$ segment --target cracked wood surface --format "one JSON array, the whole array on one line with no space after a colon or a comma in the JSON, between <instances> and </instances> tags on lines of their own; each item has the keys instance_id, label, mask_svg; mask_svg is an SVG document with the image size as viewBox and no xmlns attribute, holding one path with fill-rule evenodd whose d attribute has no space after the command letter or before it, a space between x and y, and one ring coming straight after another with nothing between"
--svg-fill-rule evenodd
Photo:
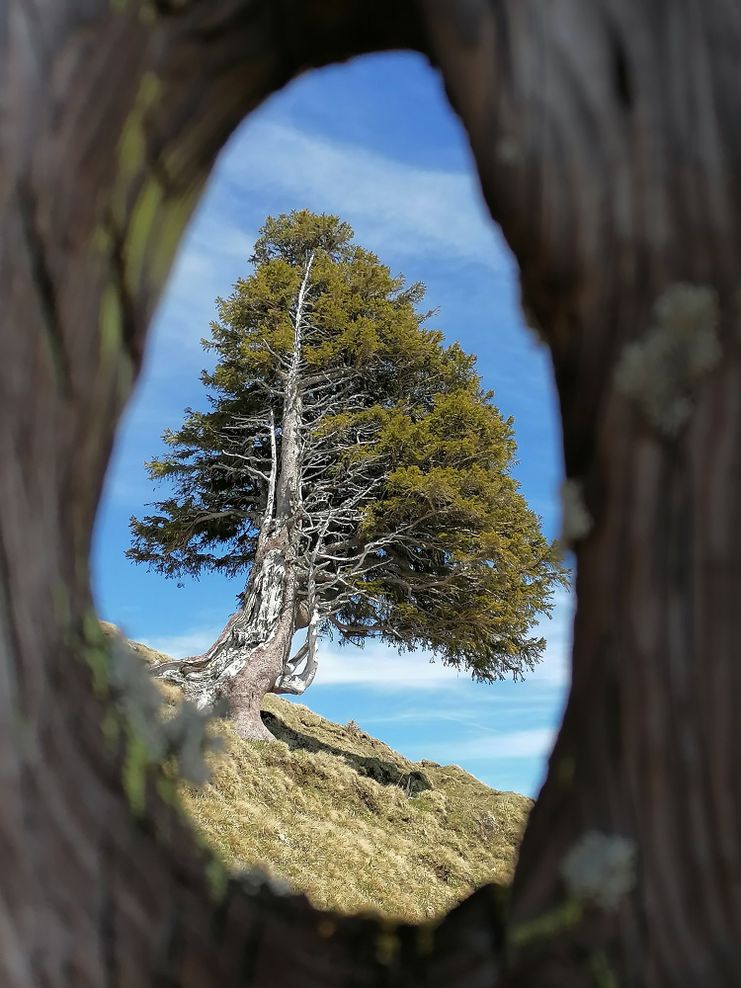
<instances>
[{"instance_id":1,"label":"cracked wood surface","mask_svg":"<svg viewBox=\"0 0 741 988\"><path fill-rule=\"evenodd\" d=\"M741 632L741 385L740 334L741 7L723 0L429 0L397 4L175 0L1 0L0 5L0 293L3 325L0 337L0 838L0 981L9 988L42 986L421 985L584 986L609 980L645 986L736 985L741 957L741 788L735 732ZM594 526L576 548L579 567L573 687L545 786L526 834L505 930L500 895L483 889L434 930L388 929L370 920L320 916L302 900L243 879L216 894L190 830L152 788L144 818L134 819L121 784L121 764L101 741L104 701L91 689L83 624L90 607L87 559L91 528L117 418L138 370L148 323L177 242L219 149L245 114L300 71L357 53L396 47L424 50L440 66L452 104L468 129L487 201L520 263L524 304L551 346L562 413L567 476L579 484ZM648 333L656 303L673 284L707 287L718 301L721 360L692 385L690 421L672 441L656 433L612 380L624 347ZM589 830L633 839L640 856L636 887L613 915L588 910L579 924L565 925L560 867L566 852Z\"/></svg>"}]
</instances>

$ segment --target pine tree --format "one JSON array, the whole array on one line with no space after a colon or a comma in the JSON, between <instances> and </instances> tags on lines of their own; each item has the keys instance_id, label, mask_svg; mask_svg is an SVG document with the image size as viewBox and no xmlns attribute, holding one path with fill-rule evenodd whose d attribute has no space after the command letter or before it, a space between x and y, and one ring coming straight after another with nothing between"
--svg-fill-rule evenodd
<instances>
[{"instance_id":1,"label":"pine tree","mask_svg":"<svg viewBox=\"0 0 741 988\"><path fill-rule=\"evenodd\" d=\"M444 662L468 669L479 681L520 676L538 661L545 643L532 632L538 616L548 611L554 586L563 576L556 555L510 474L516 449L511 419L503 419L477 375L474 358L424 325L430 314L419 311L425 288L393 276L375 255L354 243L352 229L334 217L302 211L267 219L256 244L249 277L239 280L229 298L217 300L218 317L204 346L218 355L214 371L201 375L211 403L209 412L188 410L182 427L163 436L169 451L148 463L149 475L170 485L169 496L156 504L156 513L131 521L133 544L127 555L171 577L211 570L248 575L240 604L216 642L203 655L166 666L161 674L179 683L201 707L225 697L243 737L270 737L260 718L260 702L267 691L302 694L316 675L318 639L331 635L359 644L372 635L402 649L425 649ZM291 655L294 634L306 632L305 643Z\"/></svg>"}]
</instances>

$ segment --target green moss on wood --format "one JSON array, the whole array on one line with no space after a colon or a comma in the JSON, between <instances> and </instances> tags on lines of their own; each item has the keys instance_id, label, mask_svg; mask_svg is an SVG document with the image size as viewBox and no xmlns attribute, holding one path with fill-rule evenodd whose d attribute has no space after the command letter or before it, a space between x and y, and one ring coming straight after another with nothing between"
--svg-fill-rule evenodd
<instances>
[{"instance_id":1,"label":"green moss on wood","mask_svg":"<svg viewBox=\"0 0 741 988\"><path fill-rule=\"evenodd\" d=\"M150 753L143 738L134 731L128 730L126 738L126 747L122 770L122 783L131 809L135 816L143 816L146 806L146 799L147 779L151 765Z\"/></svg>"},{"instance_id":2,"label":"green moss on wood","mask_svg":"<svg viewBox=\"0 0 741 988\"><path fill-rule=\"evenodd\" d=\"M218 903L222 902L227 891L229 880L229 876L226 867L218 855L212 852L205 866L205 873L211 897L214 902Z\"/></svg>"},{"instance_id":3,"label":"green moss on wood","mask_svg":"<svg viewBox=\"0 0 741 988\"><path fill-rule=\"evenodd\" d=\"M100 362L104 368L121 354L123 337L122 327L123 323L120 299L116 286L112 283L108 283L103 289L101 296L99 315L99 331Z\"/></svg>"},{"instance_id":4,"label":"green moss on wood","mask_svg":"<svg viewBox=\"0 0 741 988\"><path fill-rule=\"evenodd\" d=\"M93 689L97 697L103 699L108 697L110 684L109 680L110 670L109 655L107 645L101 631L97 618L93 612L87 612L83 618L81 651L84 659L91 673Z\"/></svg>"},{"instance_id":5,"label":"green moss on wood","mask_svg":"<svg viewBox=\"0 0 741 988\"><path fill-rule=\"evenodd\" d=\"M605 951L596 951L591 955L589 963L590 970L595 988L620 988L618 978L613 968L609 958Z\"/></svg>"},{"instance_id":6,"label":"green moss on wood","mask_svg":"<svg viewBox=\"0 0 741 988\"><path fill-rule=\"evenodd\" d=\"M567 931L577 926L582 920L584 913L583 905L575 899L569 898L543 914L529 921L516 924L508 930L508 941L511 947L517 950L525 948L541 942L555 939L563 935Z\"/></svg>"}]
</instances>

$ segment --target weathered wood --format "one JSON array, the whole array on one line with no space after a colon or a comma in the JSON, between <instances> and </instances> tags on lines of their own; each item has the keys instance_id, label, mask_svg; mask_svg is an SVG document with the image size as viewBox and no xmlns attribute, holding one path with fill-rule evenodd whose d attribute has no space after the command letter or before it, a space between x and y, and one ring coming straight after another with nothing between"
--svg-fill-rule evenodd
<instances>
[{"instance_id":1,"label":"weathered wood","mask_svg":"<svg viewBox=\"0 0 741 988\"><path fill-rule=\"evenodd\" d=\"M602 936L611 968L627 983L644 985L734 984L741 968L741 846L741 782L733 721L741 684L736 644L741 634L741 364L738 333L741 131L731 122L741 109L741 10L722 3L563 2L479 5L475 18L431 22L449 92L468 128L489 202L521 264L523 299L551 346L562 411L566 473L583 493L593 530L578 547L578 596L571 696L545 784L528 827L513 891L513 926L546 914L565 898L559 872L566 852L590 830L629 836L640 853L637 889L598 934L588 925L580 938L586 955L598 958ZM538 966L538 984L565 984L558 963Z\"/></svg>"},{"instance_id":2,"label":"weathered wood","mask_svg":"<svg viewBox=\"0 0 741 988\"><path fill-rule=\"evenodd\" d=\"M741 247L741 7L722 0L428 0L373 4L239 0L5 0L0 5L0 299L0 782L0 981L9 987L127 985L525 985L637 984L651 986L735 985L741 961L741 785L735 737L741 631L741 376L738 289ZM451 100L468 128L488 203L520 262L524 300L552 349L562 410L566 469L594 522L576 548L579 567L573 690L546 784L527 831L505 932L499 897L490 889L477 894L434 931L387 931L370 921L320 917L302 900L234 881L221 890L188 830L152 785L142 814L124 738L113 751L101 738L107 705L101 654L91 628L87 556L92 523L117 417L138 369L146 327L178 239L218 150L244 114L304 68L390 46L425 49L441 66ZM580 915L560 876L569 851L592 830L633 840L639 856L635 887L613 913L594 906Z\"/></svg>"},{"instance_id":3,"label":"weathered wood","mask_svg":"<svg viewBox=\"0 0 741 988\"><path fill-rule=\"evenodd\" d=\"M244 602L209 649L201 656L178 663L169 663L159 675L178 684L200 709L212 707L220 700L227 700L237 734L248 740L274 740L273 736L261 719L261 705L264 698L289 671L292 644L297 628L299 605L297 568L300 532L295 520L301 501L303 402L300 381L306 298L314 256L313 252L307 261L291 314L294 334L292 358L287 373L280 423L281 439L279 456L276 447L275 426L270 419L272 459L266 510L261 521L257 549L243 596Z\"/></svg>"}]
</instances>

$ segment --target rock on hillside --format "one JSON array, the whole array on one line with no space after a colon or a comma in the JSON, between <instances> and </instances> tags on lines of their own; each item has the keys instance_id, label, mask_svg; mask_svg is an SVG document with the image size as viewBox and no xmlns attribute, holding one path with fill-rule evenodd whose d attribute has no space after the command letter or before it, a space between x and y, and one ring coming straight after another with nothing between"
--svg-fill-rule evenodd
<instances>
[{"instance_id":1,"label":"rock on hillside","mask_svg":"<svg viewBox=\"0 0 741 988\"><path fill-rule=\"evenodd\" d=\"M244 742L225 720L216 726L224 741L222 752L213 760L211 781L199 789L184 785L181 795L185 808L210 844L218 850L229 867L258 866L306 893L317 906L351 912L372 910L389 917L413 921L436 917L484 882L509 882L532 801L520 795L490 789L457 766L442 766L430 761L411 762L352 723L343 726L329 722L302 705L270 695L264 703L263 718L279 740L275 742ZM132 649L153 664L167 657L134 642ZM180 701L175 687L163 686L167 703Z\"/></svg>"}]
</instances>

